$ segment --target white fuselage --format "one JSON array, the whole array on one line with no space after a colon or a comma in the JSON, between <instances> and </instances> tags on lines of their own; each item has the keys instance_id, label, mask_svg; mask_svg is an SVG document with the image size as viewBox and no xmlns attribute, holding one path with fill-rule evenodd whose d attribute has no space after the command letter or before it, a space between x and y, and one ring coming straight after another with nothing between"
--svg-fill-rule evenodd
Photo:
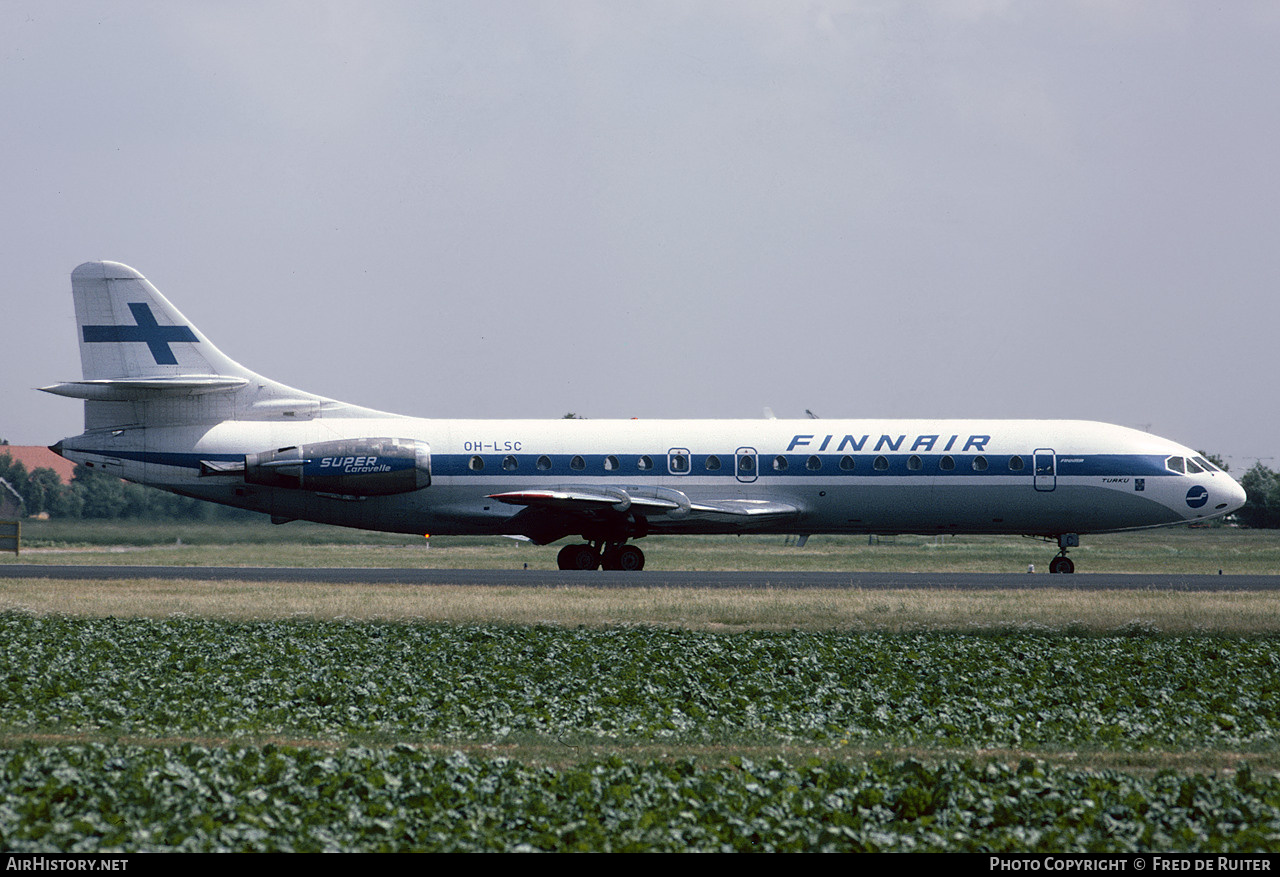
<instances>
[{"instance_id":1,"label":"white fuselage","mask_svg":"<svg viewBox=\"0 0 1280 877\"><path fill-rule=\"evenodd\" d=\"M1165 461L1194 459L1195 451L1165 439L1118 426L1082 421L778 420L600 420L430 420L389 416L298 421L229 421L203 426L150 427L84 435L64 442L64 456L110 468L124 478L192 496L269 513L279 518L311 520L373 530L445 534L519 534L510 524L521 509L490 497L526 490L610 489L637 494L680 495L691 501L759 500L793 506L794 514L753 516L708 514L685 508L644 516L644 532L691 533L775 532L796 533L1012 533L1046 535L1127 530L1201 520L1233 511L1244 500L1240 487L1222 471L1176 472ZM200 475L201 461L233 460L278 447L374 436L414 439L430 446L430 486L399 495L355 497L260 486Z\"/></svg>"}]
</instances>

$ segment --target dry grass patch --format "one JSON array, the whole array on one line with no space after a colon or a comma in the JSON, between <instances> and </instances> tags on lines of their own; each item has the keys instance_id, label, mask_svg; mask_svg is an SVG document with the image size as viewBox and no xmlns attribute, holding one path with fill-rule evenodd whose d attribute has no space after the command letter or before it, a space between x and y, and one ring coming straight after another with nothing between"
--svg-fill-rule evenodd
<instances>
[{"instance_id":1,"label":"dry grass patch","mask_svg":"<svg viewBox=\"0 0 1280 877\"><path fill-rule=\"evenodd\" d=\"M855 630L898 632L941 630L968 632L1031 630L1087 632L1137 631L1174 633L1207 632L1237 635L1280 634L1280 602L1271 594L1242 592L1086 591L1068 589L981 591L817 589L517 588L473 586L350 585L130 579L96 582L49 579L0 579L0 609L78 616L162 618L177 615L235 620L338 619L443 623L583 626L648 625L707 630Z\"/></svg>"}]
</instances>

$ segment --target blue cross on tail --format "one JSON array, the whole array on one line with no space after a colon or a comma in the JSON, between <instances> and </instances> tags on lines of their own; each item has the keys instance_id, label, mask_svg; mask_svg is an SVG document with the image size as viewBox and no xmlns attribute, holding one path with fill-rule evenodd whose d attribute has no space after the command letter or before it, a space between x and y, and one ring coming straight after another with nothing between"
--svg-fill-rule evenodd
<instances>
[{"instance_id":1,"label":"blue cross on tail","mask_svg":"<svg viewBox=\"0 0 1280 877\"><path fill-rule=\"evenodd\" d=\"M108 343L139 342L146 343L157 364L174 365L178 362L168 344L176 342L198 342L197 337L189 326L159 326L147 303L128 303L137 325L103 325L83 327L83 338L86 343Z\"/></svg>"}]
</instances>

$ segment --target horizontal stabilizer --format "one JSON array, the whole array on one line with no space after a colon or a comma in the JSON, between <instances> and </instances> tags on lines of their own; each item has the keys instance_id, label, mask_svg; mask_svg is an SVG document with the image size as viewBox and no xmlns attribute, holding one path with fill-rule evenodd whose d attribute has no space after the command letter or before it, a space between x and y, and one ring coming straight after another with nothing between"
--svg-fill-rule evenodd
<instances>
[{"instance_id":1,"label":"horizontal stabilizer","mask_svg":"<svg viewBox=\"0 0 1280 877\"><path fill-rule=\"evenodd\" d=\"M190 396L233 391L245 386L248 382L246 378L214 375L181 375L169 377L103 379L66 382L39 388L43 392L74 398L97 401L138 401L150 398Z\"/></svg>"}]
</instances>

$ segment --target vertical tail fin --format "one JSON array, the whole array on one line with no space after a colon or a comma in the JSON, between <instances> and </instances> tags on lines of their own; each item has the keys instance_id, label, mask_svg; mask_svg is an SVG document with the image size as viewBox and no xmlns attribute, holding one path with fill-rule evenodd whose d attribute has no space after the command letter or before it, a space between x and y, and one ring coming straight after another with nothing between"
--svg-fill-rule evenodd
<instances>
[{"instance_id":1,"label":"vertical tail fin","mask_svg":"<svg viewBox=\"0 0 1280 877\"><path fill-rule=\"evenodd\" d=\"M224 355L139 272L116 262L92 262L79 265L71 275L84 381L170 379L185 376L250 378L251 373Z\"/></svg>"},{"instance_id":2,"label":"vertical tail fin","mask_svg":"<svg viewBox=\"0 0 1280 877\"><path fill-rule=\"evenodd\" d=\"M48 392L85 400L86 430L202 423L235 417L241 419L307 418L318 415L322 407L350 407L265 379L224 355L139 272L120 263L102 261L82 264L74 270L71 277L84 379L40 388Z\"/></svg>"}]
</instances>

